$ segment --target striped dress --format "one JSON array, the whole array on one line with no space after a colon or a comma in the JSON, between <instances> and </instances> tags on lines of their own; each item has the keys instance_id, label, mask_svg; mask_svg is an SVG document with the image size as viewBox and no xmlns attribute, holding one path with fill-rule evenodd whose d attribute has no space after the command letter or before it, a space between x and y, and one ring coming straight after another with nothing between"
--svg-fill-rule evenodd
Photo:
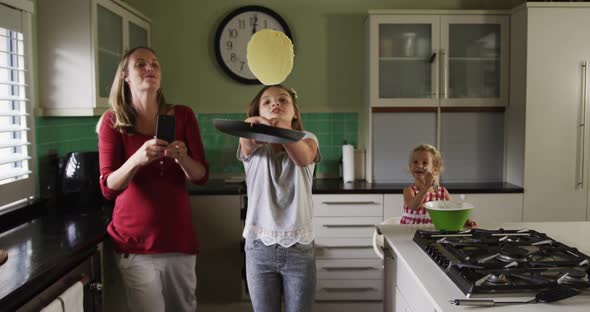
<instances>
[{"instance_id":1,"label":"striped dress","mask_svg":"<svg viewBox=\"0 0 590 312\"><path fill-rule=\"evenodd\" d=\"M399 224L431 224L432 222L426 210L422 204L417 210L410 209L404 202L403 214ZM428 192L424 199L422 203L423 204L427 202L439 200L444 200L445 188L440 186L437 192ZM419 190L415 184L410 185L415 197L418 194Z\"/></svg>"}]
</instances>

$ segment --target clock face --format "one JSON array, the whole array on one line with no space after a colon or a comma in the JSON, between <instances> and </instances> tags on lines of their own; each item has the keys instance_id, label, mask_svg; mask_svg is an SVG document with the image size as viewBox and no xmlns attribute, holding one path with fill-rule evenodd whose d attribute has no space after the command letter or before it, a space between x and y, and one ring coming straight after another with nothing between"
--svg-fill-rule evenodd
<instances>
[{"instance_id":1,"label":"clock face","mask_svg":"<svg viewBox=\"0 0 590 312\"><path fill-rule=\"evenodd\" d=\"M259 30L268 28L280 31L284 33L292 40L290 31L285 21L275 12L267 8L259 6L244 6L232 12L222 21L217 30L215 42L215 48L217 60L225 72L234 79L242 83L251 84L258 84L260 83L250 70L247 63L247 45L252 35Z\"/></svg>"}]
</instances>

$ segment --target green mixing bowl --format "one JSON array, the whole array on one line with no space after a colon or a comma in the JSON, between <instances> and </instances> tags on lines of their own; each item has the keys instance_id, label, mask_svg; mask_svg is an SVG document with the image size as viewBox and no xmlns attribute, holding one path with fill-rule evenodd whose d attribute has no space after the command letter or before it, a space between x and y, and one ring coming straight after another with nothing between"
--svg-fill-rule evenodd
<instances>
[{"instance_id":1,"label":"green mixing bowl","mask_svg":"<svg viewBox=\"0 0 590 312\"><path fill-rule=\"evenodd\" d=\"M445 201L432 201L424 204L424 206L427 210L434 225L437 230L452 231L457 231L462 230L474 206L473 205L465 202Z\"/></svg>"}]
</instances>

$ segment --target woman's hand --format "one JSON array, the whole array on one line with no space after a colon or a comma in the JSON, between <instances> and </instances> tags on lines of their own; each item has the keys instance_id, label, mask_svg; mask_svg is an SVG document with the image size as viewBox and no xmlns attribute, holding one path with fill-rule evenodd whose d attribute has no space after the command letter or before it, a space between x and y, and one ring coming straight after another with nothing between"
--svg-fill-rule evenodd
<instances>
[{"instance_id":1,"label":"woman's hand","mask_svg":"<svg viewBox=\"0 0 590 312\"><path fill-rule=\"evenodd\" d=\"M132 155L133 159L136 166L144 166L159 158L163 156L166 149L167 143L166 141L155 138L147 141Z\"/></svg>"},{"instance_id":2,"label":"woman's hand","mask_svg":"<svg viewBox=\"0 0 590 312\"><path fill-rule=\"evenodd\" d=\"M186 144L182 141L176 140L169 144L166 148L164 152L164 156L174 158L176 163L179 163L187 157L187 149Z\"/></svg>"}]
</instances>

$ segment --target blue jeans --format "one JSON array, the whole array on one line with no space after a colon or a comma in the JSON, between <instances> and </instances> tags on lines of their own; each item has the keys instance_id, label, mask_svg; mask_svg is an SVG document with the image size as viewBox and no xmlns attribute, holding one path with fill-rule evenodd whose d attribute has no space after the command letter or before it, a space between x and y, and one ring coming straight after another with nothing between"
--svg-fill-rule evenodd
<instances>
[{"instance_id":1,"label":"blue jeans","mask_svg":"<svg viewBox=\"0 0 590 312\"><path fill-rule=\"evenodd\" d=\"M312 310L315 297L316 275L314 248L313 243L307 245L298 243L290 247L286 248L276 244L269 246L264 245L260 240L247 240L245 245L247 281L250 296L255 312L274 312L281 311L282 292L284 296L285 312L307 312Z\"/></svg>"}]
</instances>

